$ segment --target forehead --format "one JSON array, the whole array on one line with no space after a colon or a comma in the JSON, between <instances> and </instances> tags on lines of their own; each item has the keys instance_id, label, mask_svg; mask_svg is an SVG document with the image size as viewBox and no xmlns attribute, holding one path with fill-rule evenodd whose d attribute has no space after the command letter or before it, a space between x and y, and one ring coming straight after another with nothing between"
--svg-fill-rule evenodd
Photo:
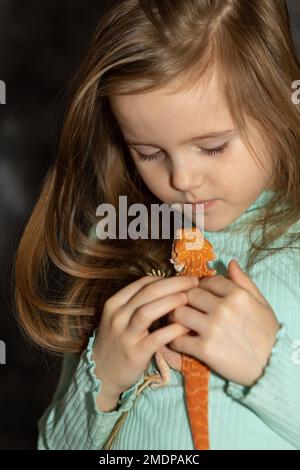
<instances>
[{"instance_id":1,"label":"forehead","mask_svg":"<svg viewBox=\"0 0 300 470\"><path fill-rule=\"evenodd\" d=\"M199 133L203 134L225 128L233 124L224 96L214 75L205 83L200 81L192 87L175 93L171 87L137 95L118 95L110 96L110 102L112 110L126 138L132 139L137 138L141 141L153 140L156 146L164 142L168 135L173 138L178 136L178 141L182 141Z\"/></svg>"}]
</instances>

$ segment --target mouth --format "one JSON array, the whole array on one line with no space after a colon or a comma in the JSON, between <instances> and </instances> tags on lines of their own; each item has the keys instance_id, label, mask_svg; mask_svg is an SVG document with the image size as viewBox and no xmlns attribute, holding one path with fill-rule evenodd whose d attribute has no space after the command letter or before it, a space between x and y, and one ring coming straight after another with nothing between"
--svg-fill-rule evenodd
<instances>
[{"instance_id":1,"label":"mouth","mask_svg":"<svg viewBox=\"0 0 300 470\"><path fill-rule=\"evenodd\" d=\"M192 204L192 211L195 212L196 212L197 208L197 204L204 204L204 210L206 210L213 206L216 202L218 200L214 199L210 199L212 200L202 201L201 201Z\"/></svg>"},{"instance_id":2,"label":"mouth","mask_svg":"<svg viewBox=\"0 0 300 470\"><path fill-rule=\"evenodd\" d=\"M208 200L199 200L194 202L192 201L186 201L183 203L188 204L199 204L207 202L214 200L215 199L210 199Z\"/></svg>"}]
</instances>

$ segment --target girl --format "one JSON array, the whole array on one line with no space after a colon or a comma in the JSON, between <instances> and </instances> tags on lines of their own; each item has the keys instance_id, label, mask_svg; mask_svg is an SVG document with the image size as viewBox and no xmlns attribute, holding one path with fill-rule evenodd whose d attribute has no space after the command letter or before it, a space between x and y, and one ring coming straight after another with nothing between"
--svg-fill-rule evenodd
<instances>
[{"instance_id":1,"label":"girl","mask_svg":"<svg viewBox=\"0 0 300 470\"><path fill-rule=\"evenodd\" d=\"M39 421L38 449L194 449L184 398L183 378L180 372L172 368L169 384L155 389L146 386L146 376L159 372L153 355L163 346L193 356L211 369L208 397L209 449L300 449L299 285L300 207L300 130L299 107L292 100L292 82L299 77L299 65L290 32L287 8L284 0L162 0L124 0L115 2L102 18L92 40L90 49L74 81L60 142L58 158L46 177L42 192L21 239L15 263L17 309L22 327L32 340L40 346L63 356L61 376L52 401ZM211 201L205 205L205 236L213 245L218 257L210 266L218 271L214 277L199 280L186 276L168 276L172 239L98 239L96 207L103 202L117 205L118 195L126 195L130 204L140 202L150 208L153 203L181 204ZM152 269L162 269L161 276L147 276Z\"/></svg>"}]
</instances>

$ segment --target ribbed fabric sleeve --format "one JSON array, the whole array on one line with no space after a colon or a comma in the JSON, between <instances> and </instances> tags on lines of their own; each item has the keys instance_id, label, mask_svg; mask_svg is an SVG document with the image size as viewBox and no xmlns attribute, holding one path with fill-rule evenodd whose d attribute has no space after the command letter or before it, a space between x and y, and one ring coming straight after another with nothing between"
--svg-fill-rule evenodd
<instances>
[{"instance_id":1,"label":"ribbed fabric sleeve","mask_svg":"<svg viewBox=\"0 0 300 470\"><path fill-rule=\"evenodd\" d=\"M289 441L298 449L300 449L300 370L295 347L298 344L288 336L286 325L282 323L281 327L277 333L275 343L273 347L267 364L261 377L250 387L245 387L228 380L226 392L259 415L264 422L278 433L285 439Z\"/></svg>"},{"instance_id":2,"label":"ribbed fabric sleeve","mask_svg":"<svg viewBox=\"0 0 300 470\"><path fill-rule=\"evenodd\" d=\"M92 352L97 329L90 338L87 347L81 355L79 361L74 355L68 354L64 355L63 363L59 385L53 397L52 403L46 410L38 423L39 434L38 439L38 450L50 449L54 450L78 449L93 450L101 448L121 415L131 408L136 397L136 391L138 387L144 380L144 372L136 383L121 394L116 411L102 412L97 406L95 399L101 391L102 381L96 377L94 371L96 363L92 358ZM79 363L74 371L76 362Z\"/></svg>"}]
</instances>

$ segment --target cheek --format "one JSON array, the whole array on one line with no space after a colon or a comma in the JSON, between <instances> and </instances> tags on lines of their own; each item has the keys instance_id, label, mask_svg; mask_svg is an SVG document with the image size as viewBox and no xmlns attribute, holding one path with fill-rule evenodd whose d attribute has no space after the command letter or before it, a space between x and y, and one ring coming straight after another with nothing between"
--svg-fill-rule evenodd
<instances>
[{"instance_id":1,"label":"cheek","mask_svg":"<svg viewBox=\"0 0 300 470\"><path fill-rule=\"evenodd\" d=\"M169 188L169 180L168 176L166 172L162 167L152 163L145 162L141 165L136 165L137 170L147 187L157 196L164 193L168 192Z\"/></svg>"},{"instance_id":2,"label":"cheek","mask_svg":"<svg viewBox=\"0 0 300 470\"><path fill-rule=\"evenodd\" d=\"M149 162L143 162L138 159L138 157L132 155L132 160L134 164L136 169L140 176L147 185L150 180L151 182L151 174L153 174L153 166L156 166Z\"/></svg>"},{"instance_id":3,"label":"cheek","mask_svg":"<svg viewBox=\"0 0 300 470\"><path fill-rule=\"evenodd\" d=\"M240 141L235 147L231 155L230 161L226 171L227 183L238 191L251 187L254 191L262 186L269 174L269 164L263 156L259 156L264 167L258 162L255 156L250 153L245 145ZM235 186L232 186L233 182Z\"/></svg>"},{"instance_id":4,"label":"cheek","mask_svg":"<svg viewBox=\"0 0 300 470\"><path fill-rule=\"evenodd\" d=\"M252 140L252 144L257 154L257 156L250 151L242 141L239 142L240 148L240 152L243 159L244 173L245 180L247 177L247 172L253 181L256 177L258 186L265 183L266 179L270 179L269 178L273 171L273 164L272 158L260 136L255 133L256 140Z\"/></svg>"}]
</instances>

